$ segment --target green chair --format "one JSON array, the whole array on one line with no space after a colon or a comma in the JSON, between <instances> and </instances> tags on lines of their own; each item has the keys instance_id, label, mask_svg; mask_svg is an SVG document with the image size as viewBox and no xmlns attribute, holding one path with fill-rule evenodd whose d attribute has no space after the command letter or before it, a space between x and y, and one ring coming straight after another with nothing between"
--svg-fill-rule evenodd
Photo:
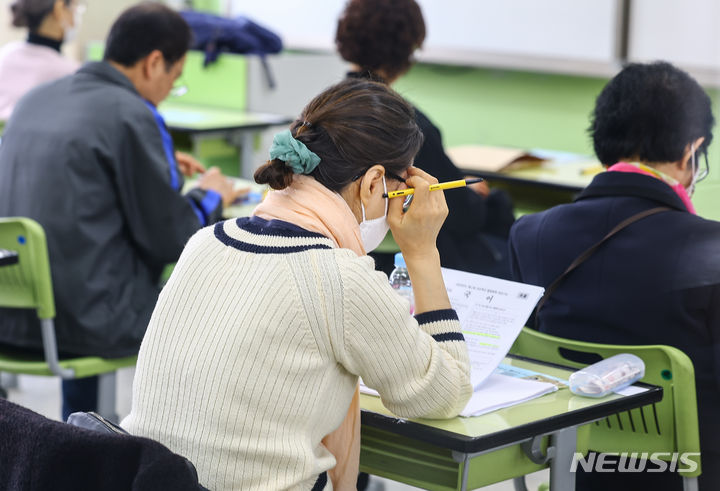
<instances>
[{"instance_id":1,"label":"green chair","mask_svg":"<svg viewBox=\"0 0 720 491\"><path fill-rule=\"evenodd\" d=\"M136 365L137 356L133 356L115 359L105 359L97 357L83 357L59 360L54 327L55 308L49 260L44 229L36 221L26 218L0 218L0 249L18 251L18 264L0 267L0 307L35 309L40 320L44 356L23 354L0 350L0 372L46 376L58 376L64 379L81 378L100 374L98 402L98 412L107 418L114 421L118 420L115 408L115 373L117 369Z\"/></svg>"},{"instance_id":2,"label":"green chair","mask_svg":"<svg viewBox=\"0 0 720 491\"><path fill-rule=\"evenodd\" d=\"M643 382L663 387L663 399L658 403L622 413L591 424L586 447L598 452L612 452L647 453L662 452L695 453L691 459L698 465L695 471L681 473L685 490L698 490L698 477L701 473L700 448L694 370L691 359L675 347L656 345L640 346L596 344L555 337L525 327L509 352L519 355L559 364L581 368L591 362L588 357L594 357L596 361L621 353L632 353L644 361L646 369ZM585 363L577 361L585 358Z\"/></svg>"}]
</instances>

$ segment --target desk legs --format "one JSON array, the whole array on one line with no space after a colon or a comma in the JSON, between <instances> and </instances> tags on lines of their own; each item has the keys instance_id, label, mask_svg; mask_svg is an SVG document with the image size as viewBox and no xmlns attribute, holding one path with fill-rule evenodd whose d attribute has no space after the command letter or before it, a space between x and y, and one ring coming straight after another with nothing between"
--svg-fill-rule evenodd
<instances>
[{"instance_id":1,"label":"desk legs","mask_svg":"<svg viewBox=\"0 0 720 491\"><path fill-rule=\"evenodd\" d=\"M559 431L551 435L551 444L555 449L555 453L550 462L550 491L570 491L575 490L575 474L570 471L570 467L577 443L577 427L571 427Z\"/></svg>"},{"instance_id":2,"label":"desk legs","mask_svg":"<svg viewBox=\"0 0 720 491\"><path fill-rule=\"evenodd\" d=\"M254 157L254 136L258 133L249 131L243 131L238 134L239 142L240 163L239 172L240 177L252 180L256 165L253 161Z\"/></svg>"},{"instance_id":3,"label":"desk legs","mask_svg":"<svg viewBox=\"0 0 720 491\"><path fill-rule=\"evenodd\" d=\"M469 463L471 458L471 454L464 454L462 462L462 474L460 491L466 491L467 487L469 472Z\"/></svg>"},{"instance_id":4,"label":"desk legs","mask_svg":"<svg viewBox=\"0 0 720 491\"><path fill-rule=\"evenodd\" d=\"M99 378L98 393L98 413L102 416L111 421L119 424L119 419L116 407L116 371L100 374Z\"/></svg>"},{"instance_id":5,"label":"desk legs","mask_svg":"<svg viewBox=\"0 0 720 491\"><path fill-rule=\"evenodd\" d=\"M540 447L543 434L528 440L509 444L502 447L475 453L452 452L453 460L462 464L462 471L459 491L467 491L470 460L482 454L521 443L528 458L535 463L540 464L550 463L550 491L575 491L575 474L570 472L571 462L577 447L577 427L569 427L550 434L550 441L544 455ZM515 490L526 491L524 476L514 479Z\"/></svg>"}]
</instances>

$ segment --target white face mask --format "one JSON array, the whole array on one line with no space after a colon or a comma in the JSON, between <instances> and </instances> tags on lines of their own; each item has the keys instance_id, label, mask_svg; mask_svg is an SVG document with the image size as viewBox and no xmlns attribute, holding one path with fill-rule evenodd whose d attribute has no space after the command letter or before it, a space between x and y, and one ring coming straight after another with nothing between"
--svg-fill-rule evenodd
<instances>
[{"instance_id":1,"label":"white face mask","mask_svg":"<svg viewBox=\"0 0 720 491\"><path fill-rule=\"evenodd\" d=\"M689 185L686 189L687 192L690 197L693 195L697 181L699 173L699 169L698 169L695 157L695 149L694 144L691 144L691 166L692 176L691 181Z\"/></svg>"},{"instance_id":2,"label":"white face mask","mask_svg":"<svg viewBox=\"0 0 720 491\"><path fill-rule=\"evenodd\" d=\"M64 30L63 38L63 42L72 42L76 39L77 35L77 29L74 27L66 27Z\"/></svg>"},{"instance_id":3,"label":"white face mask","mask_svg":"<svg viewBox=\"0 0 720 491\"><path fill-rule=\"evenodd\" d=\"M385 212L384 216L369 220L366 220L364 205L361 200L362 221L359 225L361 235L361 239L366 252L370 252L379 246L385 237L389 229L389 225L387 221L388 203L389 198L385 198ZM382 176L384 193L387 194L387 188L385 178L386 177Z\"/></svg>"}]
</instances>

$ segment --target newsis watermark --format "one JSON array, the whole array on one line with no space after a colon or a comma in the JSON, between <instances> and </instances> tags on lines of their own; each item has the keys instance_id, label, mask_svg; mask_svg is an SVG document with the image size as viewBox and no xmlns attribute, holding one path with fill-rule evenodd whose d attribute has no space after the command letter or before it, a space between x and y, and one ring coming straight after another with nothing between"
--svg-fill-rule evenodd
<instances>
[{"instance_id":1,"label":"newsis watermark","mask_svg":"<svg viewBox=\"0 0 720 491\"><path fill-rule=\"evenodd\" d=\"M667 472L691 473L697 470L698 465L695 459L700 453L687 452L683 453L658 452L650 453L631 452L613 453L598 453L590 452L586 458L582 453L575 452L571 463L570 472L577 472L578 467L587 472L603 472L607 473L614 472L630 473L645 472Z\"/></svg>"}]
</instances>

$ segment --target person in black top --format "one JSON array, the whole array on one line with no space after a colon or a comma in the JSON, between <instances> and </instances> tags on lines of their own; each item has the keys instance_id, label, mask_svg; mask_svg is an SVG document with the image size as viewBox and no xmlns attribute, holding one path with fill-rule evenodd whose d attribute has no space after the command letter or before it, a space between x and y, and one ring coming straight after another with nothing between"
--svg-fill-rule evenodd
<instances>
[{"instance_id":1,"label":"person in black top","mask_svg":"<svg viewBox=\"0 0 720 491\"><path fill-rule=\"evenodd\" d=\"M597 100L590 129L597 157L609 170L598 175L574 202L520 218L511 230L510 251L514 280L547 287L584 251L598 242L612 229L627 218L661 206L665 210L643 218L614 235L561 281L537 314L538 330L557 336L595 343L630 345L672 345L687 354L694 364L700 434L702 475L698 476L701 490L720 490L720 350L720 222L697 217L690 199L696 183L708 174L707 149L712 139L713 117L710 98L690 75L667 63L629 64L603 89ZM577 473L577 490L682 490L677 473Z\"/></svg>"},{"instance_id":2,"label":"person in black top","mask_svg":"<svg viewBox=\"0 0 720 491\"><path fill-rule=\"evenodd\" d=\"M74 72L80 66L77 62L62 55L61 51L62 43L77 30L84 7L73 0L15 0L10 6L13 27L27 28L28 34L26 41L11 42L0 48L0 120L5 121L9 118L15 105L23 95L40 84L51 81Z\"/></svg>"},{"instance_id":3,"label":"person in black top","mask_svg":"<svg viewBox=\"0 0 720 491\"><path fill-rule=\"evenodd\" d=\"M350 0L339 20L336 35L336 45L341 56L353 65L349 77L364 77L391 84L408 71L413 63L413 52L422 46L425 36L425 26L421 10L415 0ZM437 239L437 245L444 267L505 278L509 277L509 264L507 260L507 236L514 220L513 206L508 195L500 190L490 190L484 182L444 193L450 213ZM437 178L440 182L463 179L463 175L446 154L443 148L441 133L425 114L416 108L416 120L426 139L415 160L415 165ZM374 256L383 270L392 269L392 263L387 267L383 265L383 258Z\"/></svg>"}]
</instances>

